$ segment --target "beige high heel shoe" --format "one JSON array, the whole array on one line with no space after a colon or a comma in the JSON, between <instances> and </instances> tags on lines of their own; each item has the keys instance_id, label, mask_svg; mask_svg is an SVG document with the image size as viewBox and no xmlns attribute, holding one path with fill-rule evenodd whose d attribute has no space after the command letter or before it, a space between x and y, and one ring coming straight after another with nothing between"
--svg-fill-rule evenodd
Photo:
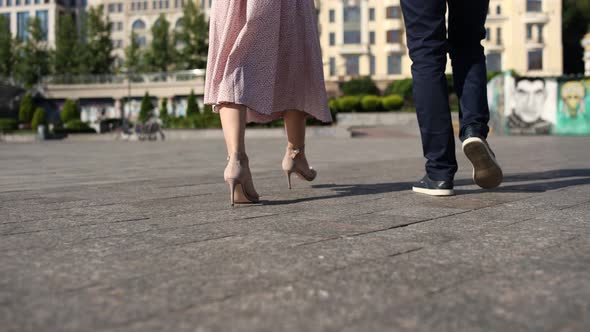
<instances>
[{"instance_id":1,"label":"beige high heel shoe","mask_svg":"<svg viewBox=\"0 0 590 332\"><path fill-rule=\"evenodd\" d=\"M224 178L230 189L230 202L232 207L236 204L251 204L259 202L259 196L254 187L250 170L248 157L242 153L233 153L228 156L228 164L224 172Z\"/></svg>"},{"instance_id":2,"label":"beige high heel shoe","mask_svg":"<svg viewBox=\"0 0 590 332\"><path fill-rule=\"evenodd\" d=\"M312 181L317 177L317 172L312 168L308 166L305 157L304 150L304 146L298 149L295 149L288 147L287 148L285 156L282 162L282 167L287 177L289 189L292 189L291 180L291 174L295 173L298 177L307 181Z\"/></svg>"}]
</instances>

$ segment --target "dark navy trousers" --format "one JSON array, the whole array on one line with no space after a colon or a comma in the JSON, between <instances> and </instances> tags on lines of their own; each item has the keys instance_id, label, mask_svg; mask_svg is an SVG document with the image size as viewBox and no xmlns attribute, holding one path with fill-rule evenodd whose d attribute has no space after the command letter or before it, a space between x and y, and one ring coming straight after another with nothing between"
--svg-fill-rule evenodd
<instances>
[{"instance_id":1,"label":"dark navy trousers","mask_svg":"<svg viewBox=\"0 0 590 332\"><path fill-rule=\"evenodd\" d=\"M489 110L487 102L487 80L484 50L480 41L485 38L486 32L484 27L490 0L400 0L406 26L407 44L412 62L413 92L421 134L424 155L427 159L426 172L432 180L444 181L453 180L457 167L454 136L449 104L447 82L445 74L448 53L450 54L455 90L459 98L460 118L460 139L464 139L465 128L470 128L479 136L486 138L488 133ZM448 35L445 19L448 4Z\"/></svg>"}]
</instances>

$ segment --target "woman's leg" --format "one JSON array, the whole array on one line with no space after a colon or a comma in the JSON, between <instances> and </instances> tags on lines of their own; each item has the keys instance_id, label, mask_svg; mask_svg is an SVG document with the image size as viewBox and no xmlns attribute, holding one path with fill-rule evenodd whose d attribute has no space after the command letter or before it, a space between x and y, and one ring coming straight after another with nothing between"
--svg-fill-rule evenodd
<instances>
[{"instance_id":1,"label":"woman's leg","mask_svg":"<svg viewBox=\"0 0 590 332\"><path fill-rule=\"evenodd\" d=\"M317 175L316 171L310 168L305 153L305 142L306 120L306 115L304 112L293 110L285 111L283 116L285 124L285 128L288 142L286 154L283 160L282 166L287 175L289 188L291 190L291 173L295 173L308 181L312 181Z\"/></svg>"},{"instance_id":2,"label":"woman's leg","mask_svg":"<svg viewBox=\"0 0 590 332\"><path fill-rule=\"evenodd\" d=\"M219 110L228 154L228 165L224 173L224 177L228 183L232 182L238 184L235 191L232 186L230 183L232 205L234 204L234 196L236 203L250 203L257 202L259 197L254 187L245 148L245 133L247 109L244 105L229 104L225 105L221 105Z\"/></svg>"},{"instance_id":3,"label":"woman's leg","mask_svg":"<svg viewBox=\"0 0 590 332\"><path fill-rule=\"evenodd\" d=\"M228 154L229 155L236 153L245 154L245 138L246 116L246 107L241 105L228 104L226 105L221 105L219 110Z\"/></svg>"},{"instance_id":4,"label":"woman's leg","mask_svg":"<svg viewBox=\"0 0 590 332\"><path fill-rule=\"evenodd\" d=\"M306 121L306 114L303 112L295 110L284 111L284 120L288 143L288 147L294 149L300 149L304 147L305 143Z\"/></svg>"}]
</instances>

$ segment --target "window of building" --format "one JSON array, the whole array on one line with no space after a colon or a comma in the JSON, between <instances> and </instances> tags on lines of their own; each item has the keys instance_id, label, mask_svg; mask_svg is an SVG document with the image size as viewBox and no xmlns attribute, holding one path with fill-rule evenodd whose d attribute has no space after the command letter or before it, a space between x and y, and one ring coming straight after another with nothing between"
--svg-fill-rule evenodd
<instances>
[{"instance_id":1,"label":"window of building","mask_svg":"<svg viewBox=\"0 0 590 332\"><path fill-rule=\"evenodd\" d=\"M375 21L375 8L369 8L369 21Z\"/></svg>"},{"instance_id":2,"label":"window of building","mask_svg":"<svg viewBox=\"0 0 590 332\"><path fill-rule=\"evenodd\" d=\"M376 74L376 57L374 55L370 55L369 59L370 63L370 75L372 76Z\"/></svg>"},{"instance_id":3,"label":"window of building","mask_svg":"<svg viewBox=\"0 0 590 332\"><path fill-rule=\"evenodd\" d=\"M496 13L497 15L501 15L502 13L501 5L498 5L496 8Z\"/></svg>"},{"instance_id":4,"label":"window of building","mask_svg":"<svg viewBox=\"0 0 590 332\"><path fill-rule=\"evenodd\" d=\"M391 75L396 75L401 74L401 64L402 56L398 54L392 54L388 56L388 74Z\"/></svg>"},{"instance_id":5,"label":"window of building","mask_svg":"<svg viewBox=\"0 0 590 332\"><path fill-rule=\"evenodd\" d=\"M498 27L496 30L496 41L497 45L502 45L502 28Z\"/></svg>"},{"instance_id":6,"label":"window of building","mask_svg":"<svg viewBox=\"0 0 590 332\"><path fill-rule=\"evenodd\" d=\"M490 72L498 71L502 71L502 54L500 53L491 53L486 56L486 60L487 70Z\"/></svg>"},{"instance_id":7,"label":"window of building","mask_svg":"<svg viewBox=\"0 0 590 332\"><path fill-rule=\"evenodd\" d=\"M528 52L528 70L542 70L543 68L543 50L532 50Z\"/></svg>"},{"instance_id":8,"label":"window of building","mask_svg":"<svg viewBox=\"0 0 590 332\"><path fill-rule=\"evenodd\" d=\"M36 12L36 18L38 18L41 27L42 35L42 40L47 42L48 38L48 26L49 28L48 21L48 11L46 10L39 10L37 11Z\"/></svg>"},{"instance_id":9,"label":"window of building","mask_svg":"<svg viewBox=\"0 0 590 332\"><path fill-rule=\"evenodd\" d=\"M111 13L115 11L115 5L114 3L110 3L109 5L108 3L108 12Z\"/></svg>"},{"instance_id":10,"label":"window of building","mask_svg":"<svg viewBox=\"0 0 590 332\"><path fill-rule=\"evenodd\" d=\"M401 31L399 30L388 30L387 33L387 43L392 44L402 43L401 42Z\"/></svg>"},{"instance_id":11,"label":"window of building","mask_svg":"<svg viewBox=\"0 0 590 332\"><path fill-rule=\"evenodd\" d=\"M344 31L343 42L345 44L360 44L361 42L361 34L360 30L352 30L348 31Z\"/></svg>"},{"instance_id":12,"label":"window of building","mask_svg":"<svg viewBox=\"0 0 590 332\"><path fill-rule=\"evenodd\" d=\"M526 11L529 12L541 12L542 10L542 0L527 0L526 5Z\"/></svg>"},{"instance_id":13,"label":"window of building","mask_svg":"<svg viewBox=\"0 0 590 332\"><path fill-rule=\"evenodd\" d=\"M22 41L26 40L28 36L29 16L29 12L21 12L17 13L17 38Z\"/></svg>"},{"instance_id":14,"label":"window of building","mask_svg":"<svg viewBox=\"0 0 590 332\"><path fill-rule=\"evenodd\" d=\"M31 4L31 0L25 0L25 5L30 5Z\"/></svg>"},{"instance_id":15,"label":"window of building","mask_svg":"<svg viewBox=\"0 0 590 332\"><path fill-rule=\"evenodd\" d=\"M369 44L374 45L376 41L375 40L375 31L370 31L369 34Z\"/></svg>"},{"instance_id":16,"label":"window of building","mask_svg":"<svg viewBox=\"0 0 590 332\"><path fill-rule=\"evenodd\" d=\"M336 76L336 61L335 57L330 57L329 62L329 75L332 76Z\"/></svg>"},{"instance_id":17,"label":"window of building","mask_svg":"<svg viewBox=\"0 0 590 332\"><path fill-rule=\"evenodd\" d=\"M391 19L397 19L401 18L401 8L398 6L390 6L386 8L386 18Z\"/></svg>"},{"instance_id":18,"label":"window of building","mask_svg":"<svg viewBox=\"0 0 590 332\"><path fill-rule=\"evenodd\" d=\"M145 30L146 26L144 22L141 20L137 20L133 22L132 26L132 30L136 31L137 30Z\"/></svg>"},{"instance_id":19,"label":"window of building","mask_svg":"<svg viewBox=\"0 0 590 332\"><path fill-rule=\"evenodd\" d=\"M357 55L347 55L349 56L345 56L346 64L346 75L353 76L358 76L359 74L359 61L360 57Z\"/></svg>"},{"instance_id":20,"label":"window of building","mask_svg":"<svg viewBox=\"0 0 590 332\"><path fill-rule=\"evenodd\" d=\"M360 6L347 6L343 8L343 14L344 22L360 22L361 18L361 13Z\"/></svg>"},{"instance_id":21,"label":"window of building","mask_svg":"<svg viewBox=\"0 0 590 332\"><path fill-rule=\"evenodd\" d=\"M334 46L336 43L336 34L332 32L329 34L329 38L330 46Z\"/></svg>"},{"instance_id":22,"label":"window of building","mask_svg":"<svg viewBox=\"0 0 590 332\"><path fill-rule=\"evenodd\" d=\"M329 12L329 21L330 23L334 23L335 21L335 10L331 9Z\"/></svg>"},{"instance_id":23,"label":"window of building","mask_svg":"<svg viewBox=\"0 0 590 332\"><path fill-rule=\"evenodd\" d=\"M486 28L486 40L489 41L491 40L491 32L490 28Z\"/></svg>"},{"instance_id":24,"label":"window of building","mask_svg":"<svg viewBox=\"0 0 590 332\"><path fill-rule=\"evenodd\" d=\"M123 5L124 4L120 3L118 4L117 5L117 11L119 12L123 12Z\"/></svg>"}]
</instances>

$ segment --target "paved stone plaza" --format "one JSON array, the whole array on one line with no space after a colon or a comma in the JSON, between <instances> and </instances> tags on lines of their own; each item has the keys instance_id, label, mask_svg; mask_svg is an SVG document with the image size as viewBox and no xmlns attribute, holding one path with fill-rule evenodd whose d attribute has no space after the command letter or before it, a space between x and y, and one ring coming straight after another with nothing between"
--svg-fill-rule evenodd
<instances>
[{"instance_id":1,"label":"paved stone plaza","mask_svg":"<svg viewBox=\"0 0 590 332\"><path fill-rule=\"evenodd\" d=\"M256 206L230 208L228 190L222 179L225 157L224 143L217 139L159 142L88 142L0 143L0 331L468 331L590 331L590 137L494 137L491 141L507 174L504 186L494 191L481 191L471 184L467 161L461 155L456 197L434 198L410 193L410 183L424 174L418 138L403 136L387 138L310 138L307 155L320 174L313 184L296 181L291 192L279 167L285 147L282 139L252 139L248 142L255 183L264 203Z\"/></svg>"}]
</instances>

